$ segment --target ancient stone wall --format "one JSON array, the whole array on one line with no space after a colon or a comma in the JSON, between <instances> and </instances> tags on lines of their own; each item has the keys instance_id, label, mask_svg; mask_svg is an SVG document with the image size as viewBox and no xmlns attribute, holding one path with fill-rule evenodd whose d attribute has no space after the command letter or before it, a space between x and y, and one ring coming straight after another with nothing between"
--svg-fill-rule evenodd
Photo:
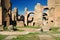
<instances>
[{"instance_id":1,"label":"ancient stone wall","mask_svg":"<svg viewBox=\"0 0 60 40\"><path fill-rule=\"evenodd\" d=\"M60 18L58 17L60 17L59 13L60 15L60 0L48 0L48 7L50 12L49 13L50 17L53 21L55 24L54 26L59 27L60 25L60 20L59 22Z\"/></svg>"},{"instance_id":2,"label":"ancient stone wall","mask_svg":"<svg viewBox=\"0 0 60 40\"><path fill-rule=\"evenodd\" d=\"M17 25L16 26L20 27L24 27L24 22L22 21L17 21Z\"/></svg>"},{"instance_id":3,"label":"ancient stone wall","mask_svg":"<svg viewBox=\"0 0 60 40\"><path fill-rule=\"evenodd\" d=\"M4 22L6 22L6 26L9 26L10 25L10 16L9 15L11 15L9 14L9 10L11 10L11 3L10 3L10 0L4 0L4 13L3 13L3 16L4 16ZM7 6L8 5L8 6ZM4 24L5 24L5 23Z\"/></svg>"},{"instance_id":4,"label":"ancient stone wall","mask_svg":"<svg viewBox=\"0 0 60 40\"><path fill-rule=\"evenodd\" d=\"M34 20L35 26L41 26L42 24L42 7L40 3L37 3L36 7L35 5L35 9L34 14L35 12L34 16Z\"/></svg>"},{"instance_id":5,"label":"ancient stone wall","mask_svg":"<svg viewBox=\"0 0 60 40\"><path fill-rule=\"evenodd\" d=\"M7 9L5 10L9 10L11 6L10 0L4 0L4 4L5 2L4 7ZM7 5L8 5L8 6L7 7Z\"/></svg>"}]
</instances>

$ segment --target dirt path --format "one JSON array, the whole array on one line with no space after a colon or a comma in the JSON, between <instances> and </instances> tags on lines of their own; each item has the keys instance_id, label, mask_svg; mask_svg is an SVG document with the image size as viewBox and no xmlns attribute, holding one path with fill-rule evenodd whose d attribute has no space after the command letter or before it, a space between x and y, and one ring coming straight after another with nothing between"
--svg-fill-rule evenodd
<instances>
[{"instance_id":1,"label":"dirt path","mask_svg":"<svg viewBox=\"0 0 60 40\"><path fill-rule=\"evenodd\" d=\"M23 35L27 34L31 32L40 32L40 29L36 29L30 28L18 28L21 30L25 30L23 32L15 31L4 31L0 32L0 34L5 35Z\"/></svg>"},{"instance_id":2,"label":"dirt path","mask_svg":"<svg viewBox=\"0 0 60 40\"><path fill-rule=\"evenodd\" d=\"M15 31L15 32L3 31L4 32L0 32L1 35L15 35L13 36L18 35L22 35L29 34L31 32L23 31L25 32L21 32Z\"/></svg>"},{"instance_id":3,"label":"dirt path","mask_svg":"<svg viewBox=\"0 0 60 40\"><path fill-rule=\"evenodd\" d=\"M18 28L18 30L23 30L31 32L38 32L42 29L38 28L40 29L30 28Z\"/></svg>"},{"instance_id":4,"label":"dirt path","mask_svg":"<svg viewBox=\"0 0 60 40\"><path fill-rule=\"evenodd\" d=\"M58 34L52 34L53 36L50 35L44 34L43 35L38 35L40 39L40 40L55 40L55 38L53 37L54 35L55 37L58 36ZM4 40L11 40L12 38L16 38L17 37L17 35L14 36L14 35L10 35L6 37ZM60 34L59 35L60 35Z\"/></svg>"}]
</instances>

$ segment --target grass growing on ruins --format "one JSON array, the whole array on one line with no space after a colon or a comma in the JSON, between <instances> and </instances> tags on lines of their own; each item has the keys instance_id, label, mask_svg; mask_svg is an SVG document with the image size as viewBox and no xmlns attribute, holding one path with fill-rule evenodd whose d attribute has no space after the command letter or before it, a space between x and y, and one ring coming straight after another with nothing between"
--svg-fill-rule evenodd
<instances>
[{"instance_id":1,"label":"grass growing on ruins","mask_svg":"<svg viewBox=\"0 0 60 40\"><path fill-rule=\"evenodd\" d=\"M2 40L8 36L5 35L0 35L0 40Z\"/></svg>"},{"instance_id":2,"label":"grass growing on ruins","mask_svg":"<svg viewBox=\"0 0 60 40\"><path fill-rule=\"evenodd\" d=\"M11 39L13 40L40 40L40 38L36 35L39 33L30 33L26 35L21 35L16 38Z\"/></svg>"},{"instance_id":3,"label":"grass growing on ruins","mask_svg":"<svg viewBox=\"0 0 60 40\"><path fill-rule=\"evenodd\" d=\"M20 32L26 31L24 30L16 30Z\"/></svg>"},{"instance_id":4,"label":"grass growing on ruins","mask_svg":"<svg viewBox=\"0 0 60 40\"><path fill-rule=\"evenodd\" d=\"M36 26L24 26L27 28L40 28L42 27Z\"/></svg>"},{"instance_id":5,"label":"grass growing on ruins","mask_svg":"<svg viewBox=\"0 0 60 40\"><path fill-rule=\"evenodd\" d=\"M51 29L51 33L60 33L60 31L58 31L60 28L60 27L52 27Z\"/></svg>"},{"instance_id":6,"label":"grass growing on ruins","mask_svg":"<svg viewBox=\"0 0 60 40\"><path fill-rule=\"evenodd\" d=\"M9 31L7 27L4 27L4 29L5 31Z\"/></svg>"},{"instance_id":7,"label":"grass growing on ruins","mask_svg":"<svg viewBox=\"0 0 60 40\"><path fill-rule=\"evenodd\" d=\"M28 26L22 27L16 26L16 28L36 28L37 29L42 27L36 26Z\"/></svg>"},{"instance_id":8,"label":"grass growing on ruins","mask_svg":"<svg viewBox=\"0 0 60 40\"><path fill-rule=\"evenodd\" d=\"M60 28L58 27L52 27L52 29L51 27L52 31L56 31Z\"/></svg>"},{"instance_id":9,"label":"grass growing on ruins","mask_svg":"<svg viewBox=\"0 0 60 40\"><path fill-rule=\"evenodd\" d=\"M31 33L24 35L20 35L16 37L18 38L14 38L11 40L40 40L40 37L37 35L42 35L47 32L42 32L41 34L39 33ZM50 35L50 36L54 38L52 39L59 40L60 40L60 36L58 37L53 36L49 34L44 34L46 35ZM43 39L43 38L42 37L42 39ZM50 40L50 39L49 38L49 40Z\"/></svg>"},{"instance_id":10,"label":"grass growing on ruins","mask_svg":"<svg viewBox=\"0 0 60 40\"><path fill-rule=\"evenodd\" d=\"M55 37L56 40L60 40L60 37Z\"/></svg>"}]
</instances>

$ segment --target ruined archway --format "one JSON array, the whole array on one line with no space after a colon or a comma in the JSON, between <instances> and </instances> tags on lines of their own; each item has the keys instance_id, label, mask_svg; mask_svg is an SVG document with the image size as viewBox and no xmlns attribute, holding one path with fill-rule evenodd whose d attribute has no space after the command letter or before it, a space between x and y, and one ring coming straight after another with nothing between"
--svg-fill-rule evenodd
<instances>
[{"instance_id":1,"label":"ruined archway","mask_svg":"<svg viewBox=\"0 0 60 40\"><path fill-rule=\"evenodd\" d=\"M49 13L48 12L49 8L44 8L42 16L43 16L42 18L43 22L43 25L47 25L48 23L48 21L49 17L48 19Z\"/></svg>"},{"instance_id":2,"label":"ruined archway","mask_svg":"<svg viewBox=\"0 0 60 40\"><path fill-rule=\"evenodd\" d=\"M32 12L30 12L27 17L27 23L28 27L30 23L31 24L33 25L33 21L34 17L33 19L34 13Z\"/></svg>"}]
</instances>

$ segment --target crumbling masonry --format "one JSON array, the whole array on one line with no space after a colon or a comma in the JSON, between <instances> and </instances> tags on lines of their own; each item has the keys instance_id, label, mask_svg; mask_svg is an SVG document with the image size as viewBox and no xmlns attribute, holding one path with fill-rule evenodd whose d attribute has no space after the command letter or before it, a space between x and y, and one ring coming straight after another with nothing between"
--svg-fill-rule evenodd
<instances>
[{"instance_id":1,"label":"crumbling masonry","mask_svg":"<svg viewBox=\"0 0 60 40\"><path fill-rule=\"evenodd\" d=\"M47 0L47 6L43 6L39 3L36 4L33 12L28 10L28 8L25 8L25 15L18 15L18 9L16 8L14 8L13 12L12 10L11 6L12 8L12 2L11 4L10 0L0 0L0 29L4 30L3 29L2 27L3 27L7 26L5 27L10 28L8 27L12 25L15 26L23 27L26 26L33 26L37 27L38 26L42 28L44 30L48 30L52 27L60 27L60 0ZM7 5L8 5L8 6L7 7Z\"/></svg>"}]
</instances>

